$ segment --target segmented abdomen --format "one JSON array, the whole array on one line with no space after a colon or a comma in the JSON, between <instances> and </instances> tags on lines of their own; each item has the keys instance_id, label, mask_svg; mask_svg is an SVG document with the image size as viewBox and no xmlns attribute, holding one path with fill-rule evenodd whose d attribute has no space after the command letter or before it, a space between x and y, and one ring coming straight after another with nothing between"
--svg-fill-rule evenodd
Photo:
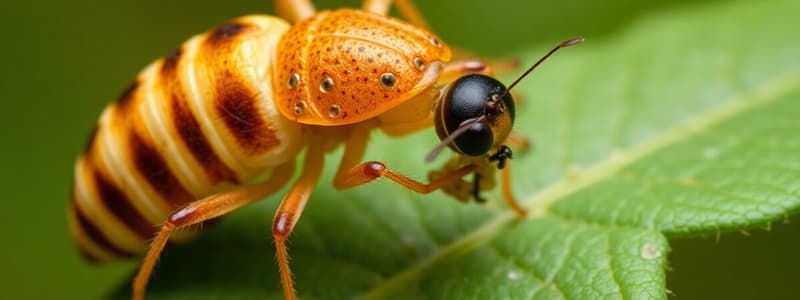
<instances>
[{"instance_id":1,"label":"segmented abdomen","mask_svg":"<svg viewBox=\"0 0 800 300\"><path fill-rule=\"evenodd\" d=\"M116 102L106 107L83 154L76 163L74 188L69 211L71 230L82 252L91 259L102 260L141 253L170 212L190 202L252 179L269 168L292 159L303 143L298 125L283 118L273 104L271 81L276 47L279 37L290 28L284 20L265 16L242 17L189 40L175 53L152 64L140 73L137 79Z\"/></svg>"}]
</instances>

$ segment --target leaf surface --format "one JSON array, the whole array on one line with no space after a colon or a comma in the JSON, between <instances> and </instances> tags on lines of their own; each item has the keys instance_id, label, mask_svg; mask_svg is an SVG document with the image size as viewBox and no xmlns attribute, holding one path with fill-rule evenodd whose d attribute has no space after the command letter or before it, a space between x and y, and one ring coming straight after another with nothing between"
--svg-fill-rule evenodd
<instances>
[{"instance_id":1,"label":"leaf surface","mask_svg":"<svg viewBox=\"0 0 800 300\"><path fill-rule=\"evenodd\" d=\"M800 5L792 1L757 2L734 2L666 10L643 17L618 34L566 49L549 60L518 88L524 99L518 108L516 129L534 141L535 151L520 154L512 161L514 192L531 214L525 219L517 221L494 192L488 205L462 204L439 193L420 197L385 180L345 192L334 191L328 183L341 151L329 155L324 182L315 192L291 240L290 251L299 296L304 299L666 299L665 272L668 236L707 234L766 225L796 212L800 206L800 125L800 40L790 32ZM195 242L168 250L157 269L148 295L154 299L246 299L281 296L268 227L280 194L235 214ZM415 178L427 177L423 157L437 141L431 131L398 140L374 134L366 159L378 159ZM542 49L522 55L529 64L543 53Z\"/></svg>"}]
</instances>

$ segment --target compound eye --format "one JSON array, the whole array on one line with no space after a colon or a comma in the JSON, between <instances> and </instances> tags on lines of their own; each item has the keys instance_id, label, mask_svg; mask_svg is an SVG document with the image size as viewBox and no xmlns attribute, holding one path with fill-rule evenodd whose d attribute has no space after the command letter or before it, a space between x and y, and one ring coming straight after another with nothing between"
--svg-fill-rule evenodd
<instances>
[{"instance_id":1,"label":"compound eye","mask_svg":"<svg viewBox=\"0 0 800 300\"><path fill-rule=\"evenodd\" d=\"M491 128L482 122L474 124L465 132L457 138L455 140L455 144L462 153L472 156L478 156L486 154L490 150L494 143L494 137Z\"/></svg>"}]
</instances>

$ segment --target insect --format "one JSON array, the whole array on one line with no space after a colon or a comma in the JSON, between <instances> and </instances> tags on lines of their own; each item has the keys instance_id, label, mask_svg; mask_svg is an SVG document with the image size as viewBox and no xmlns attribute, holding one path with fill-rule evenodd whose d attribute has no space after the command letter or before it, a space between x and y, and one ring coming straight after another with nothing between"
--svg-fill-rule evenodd
<instances>
[{"instance_id":1,"label":"insect","mask_svg":"<svg viewBox=\"0 0 800 300\"><path fill-rule=\"evenodd\" d=\"M506 161L513 154L505 142L513 126L515 103L508 91L548 56L560 48L582 41L578 38L564 42L544 56L508 88L492 77L492 68L478 60L451 60L452 50L431 32L410 0L394 1L409 23L386 16L391 0L365 0L362 10L343 9L317 12L309 0L278 0L274 4L280 18L268 16L245 16L187 40L176 52L147 66L117 101L105 108L83 154L76 160L75 180L69 212L70 228L81 252L90 259L101 261L146 253L133 285L133 299L143 299L147 281L162 250L170 238L179 241L188 237L174 230L213 219L274 193L294 176L296 157L304 149L303 168L275 213L272 230L285 299L296 299L285 243L320 178L325 153L343 144L345 150L332 184L338 189L352 188L384 177L421 194L441 189L454 196L480 199L479 192L492 187L479 182L494 178L496 169L502 169L503 194L507 203L521 216L525 213L512 198ZM393 137L408 134L434 126L442 141L427 158L431 159L448 146L458 154L438 172L432 172L430 183L422 183L397 172L378 161L362 162L369 132L376 128ZM461 179L470 173L475 175L472 186ZM252 182L266 171L269 179Z\"/></svg>"}]
</instances>

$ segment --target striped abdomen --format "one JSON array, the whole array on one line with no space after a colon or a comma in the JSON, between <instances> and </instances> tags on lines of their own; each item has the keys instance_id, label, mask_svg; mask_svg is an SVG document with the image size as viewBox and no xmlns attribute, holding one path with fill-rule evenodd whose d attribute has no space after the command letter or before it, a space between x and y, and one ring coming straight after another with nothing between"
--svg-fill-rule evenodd
<instances>
[{"instance_id":1,"label":"striped abdomen","mask_svg":"<svg viewBox=\"0 0 800 300\"><path fill-rule=\"evenodd\" d=\"M103 260L140 253L170 213L181 206L211 194L251 180L269 168L292 159L303 143L298 125L282 117L273 104L271 83L276 46L280 37L290 27L284 20L265 16L252 16L238 19L209 32L192 38L173 54L154 63L145 69L119 99L105 109L83 155L76 162L74 189L69 213L72 232L82 252L92 259Z\"/></svg>"}]
</instances>

